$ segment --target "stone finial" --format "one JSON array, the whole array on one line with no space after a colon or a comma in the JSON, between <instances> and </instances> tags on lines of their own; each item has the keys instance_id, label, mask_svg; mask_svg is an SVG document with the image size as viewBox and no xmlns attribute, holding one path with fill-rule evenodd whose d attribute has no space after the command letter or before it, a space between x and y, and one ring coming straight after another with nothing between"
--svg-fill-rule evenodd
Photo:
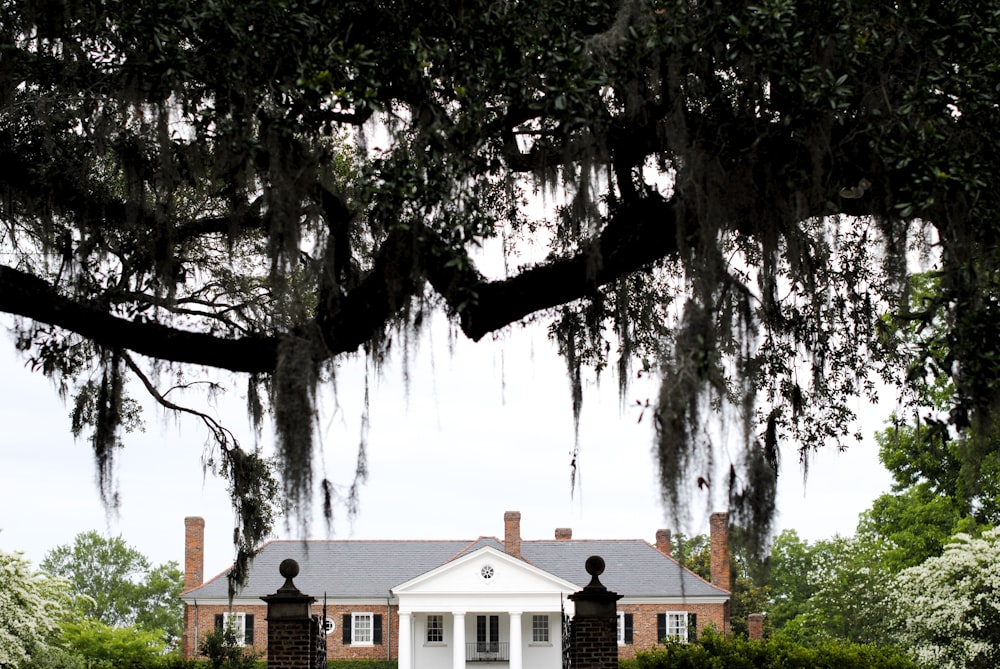
<instances>
[{"instance_id":1,"label":"stone finial","mask_svg":"<svg viewBox=\"0 0 1000 669\"><path fill-rule=\"evenodd\" d=\"M587 590L606 590L605 586L599 581L599 576L604 573L606 566L604 559L596 555L588 558L585 563L586 572L592 576L590 583L584 588Z\"/></svg>"},{"instance_id":2,"label":"stone finial","mask_svg":"<svg viewBox=\"0 0 1000 669\"><path fill-rule=\"evenodd\" d=\"M300 570L299 566L296 560L289 558L282 561L279 566L279 572L286 580L283 586L280 587L278 591L283 593L292 592L299 592L292 579L298 575Z\"/></svg>"}]
</instances>

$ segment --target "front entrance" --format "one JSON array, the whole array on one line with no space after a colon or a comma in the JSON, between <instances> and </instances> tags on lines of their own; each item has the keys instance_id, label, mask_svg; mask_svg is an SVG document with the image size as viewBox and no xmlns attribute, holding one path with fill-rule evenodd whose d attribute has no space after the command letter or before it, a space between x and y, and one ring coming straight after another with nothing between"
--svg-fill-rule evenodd
<instances>
[{"instance_id":1,"label":"front entrance","mask_svg":"<svg viewBox=\"0 0 1000 669\"><path fill-rule=\"evenodd\" d=\"M476 615L476 642L467 644L466 660L470 662L486 662L509 661L509 642L500 642L500 621L498 615Z\"/></svg>"}]
</instances>

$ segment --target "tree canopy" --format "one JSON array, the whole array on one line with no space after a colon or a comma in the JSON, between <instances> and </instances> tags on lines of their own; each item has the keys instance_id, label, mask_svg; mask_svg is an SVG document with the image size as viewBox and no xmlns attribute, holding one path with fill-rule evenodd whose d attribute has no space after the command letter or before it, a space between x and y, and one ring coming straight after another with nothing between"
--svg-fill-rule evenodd
<instances>
[{"instance_id":1,"label":"tree canopy","mask_svg":"<svg viewBox=\"0 0 1000 669\"><path fill-rule=\"evenodd\" d=\"M154 566L146 556L126 543L122 537L105 537L94 531L77 534L72 545L61 545L48 552L40 565L43 570L70 583L74 594L85 600L84 614L101 625L109 627L132 627L161 636L164 643L177 644L183 631L183 614L179 596L183 588L183 576L176 561ZM89 624L80 629L96 629L96 625Z\"/></svg>"},{"instance_id":2,"label":"tree canopy","mask_svg":"<svg viewBox=\"0 0 1000 669\"><path fill-rule=\"evenodd\" d=\"M850 398L872 390L870 373L933 363L953 379L956 397L948 418L959 428L985 418L998 399L1000 310L995 297L1000 157L990 141L997 119L1000 8L974 0L765 0L751 4L718 0L375 1L209 0L193 5L172 0L109 1L11 0L0 11L0 310L18 317L17 344L34 367L56 378L73 398L73 429L93 442L103 489L114 502L110 464L137 412L127 390L137 382L167 409L199 413L168 398L168 390L225 369L245 378L250 416L273 416L284 500L290 510L302 505L315 484L310 470L315 392L332 377L338 358L360 352L376 361L438 309L466 336L476 341L527 321L545 319L565 356L579 412L581 367L613 368L624 385L634 371L658 373L663 384L653 412L664 499L675 507L698 477L712 481L711 433L702 424L724 406L742 427L744 447L724 481L736 520L763 529L772 514L780 445L808 450L849 436ZM239 445L226 427L201 413L215 441L210 461L231 479L243 546L254 547L269 525L260 454ZM916 248L929 256L940 290L917 309L907 298L907 254ZM913 325L940 323L940 345L905 349L879 316L887 311ZM544 260L519 266L518 251L528 241L546 245ZM500 249L503 270L492 276L482 264L480 249Z\"/></svg>"}]
</instances>

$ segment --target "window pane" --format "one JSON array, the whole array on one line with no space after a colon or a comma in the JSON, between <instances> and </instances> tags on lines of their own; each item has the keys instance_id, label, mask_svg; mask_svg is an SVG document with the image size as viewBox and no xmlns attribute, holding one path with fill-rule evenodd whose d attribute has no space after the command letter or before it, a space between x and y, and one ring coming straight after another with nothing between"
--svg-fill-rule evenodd
<instances>
[{"instance_id":1,"label":"window pane","mask_svg":"<svg viewBox=\"0 0 1000 669\"><path fill-rule=\"evenodd\" d=\"M666 628L667 637L681 641L687 641L687 612L667 612L666 616L667 630Z\"/></svg>"},{"instance_id":2,"label":"window pane","mask_svg":"<svg viewBox=\"0 0 1000 669\"><path fill-rule=\"evenodd\" d=\"M547 615L533 615L532 618L533 642L540 643L545 643L549 642L549 620Z\"/></svg>"},{"instance_id":3,"label":"window pane","mask_svg":"<svg viewBox=\"0 0 1000 669\"><path fill-rule=\"evenodd\" d=\"M227 612L223 614L223 624L226 631L232 631L238 644L245 645L245 613L241 612Z\"/></svg>"},{"instance_id":4,"label":"window pane","mask_svg":"<svg viewBox=\"0 0 1000 669\"><path fill-rule=\"evenodd\" d=\"M427 620L427 642L443 642L443 615L428 615Z\"/></svg>"},{"instance_id":5,"label":"window pane","mask_svg":"<svg viewBox=\"0 0 1000 669\"><path fill-rule=\"evenodd\" d=\"M353 616L353 629L352 644L372 644L372 614L368 613L355 613Z\"/></svg>"}]
</instances>

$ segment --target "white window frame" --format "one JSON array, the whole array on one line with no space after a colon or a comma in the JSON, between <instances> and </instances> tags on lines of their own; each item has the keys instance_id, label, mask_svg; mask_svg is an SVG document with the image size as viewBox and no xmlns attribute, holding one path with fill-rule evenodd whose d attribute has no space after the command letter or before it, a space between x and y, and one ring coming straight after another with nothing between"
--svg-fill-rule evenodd
<instances>
[{"instance_id":1,"label":"white window frame","mask_svg":"<svg viewBox=\"0 0 1000 669\"><path fill-rule=\"evenodd\" d=\"M364 646L370 646L374 645L373 639L374 635L374 614L370 612L352 612L352 626L351 645ZM367 625L362 628L361 625Z\"/></svg>"},{"instance_id":2,"label":"white window frame","mask_svg":"<svg viewBox=\"0 0 1000 669\"><path fill-rule=\"evenodd\" d=\"M550 621L548 614L533 614L531 619L532 623L532 643L549 645L551 644Z\"/></svg>"},{"instance_id":3,"label":"white window frame","mask_svg":"<svg viewBox=\"0 0 1000 669\"><path fill-rule=\"evenodd\" d=\"M231 630L234 632L238 645L245 646L246 626L246 612L227 612L223 612L223 630Z\"/></svg>"},{"instance_id":4,"label":"white window frame","mask_svg":"<svg viewBox=\"0 0 1000 669\"><path fill-rule=\"evenodd\" d=\"M625 637L625 613L620 611L617 614L617 644L624 647L625 643L624 635Z\"/></svg>"},{"instance_id":5,"label":"white window frame","mask_svg":"<svg viewBox=\"0 0 1000 669\"><path fill-rule=\"evenodd\" d=\"M444 637L445 632L444 627L444 616L441 614L428 614L426 618L425 643L429 645L444 645L445 640ZM437 638L432 638L432 631L436 632ZM436 621L436 625L432 625L432 620Z\"/></svg>"},{"instance_id":6,"label":"white window frame","mask_svg":"<svg viewBox=\"0 0 1000 669\"><path fill-rule=\"evenodd\" d=\"M688 641L688 625L689 617L687 611L666 611L666 638L685 643Z\"/></svg>"}]
</instances>

